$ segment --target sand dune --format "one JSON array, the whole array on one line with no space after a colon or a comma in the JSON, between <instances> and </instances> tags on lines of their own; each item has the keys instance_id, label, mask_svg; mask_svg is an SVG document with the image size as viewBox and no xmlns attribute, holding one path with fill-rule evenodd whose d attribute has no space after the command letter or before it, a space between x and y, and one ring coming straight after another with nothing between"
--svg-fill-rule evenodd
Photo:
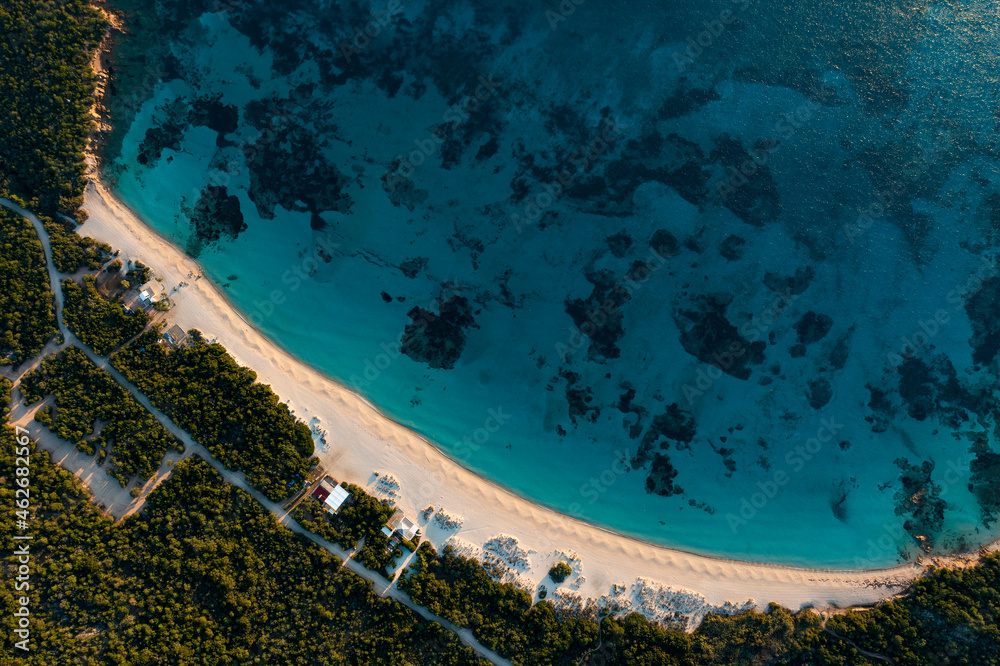
<instances>
[{"instance_id":1,"label":"sand dune","mask_svg":"<svg viewBox=\"0 0 1000 666\"><path fill-rule=\"evenodd\" d=\"M690 616L730 602L738 607L750 600L760 609L773 600L795 610L809 604L820 608L867 605L898 592L925 569L919 564L874 571L824 571L729 561L685 553L618 535L534 504L483 479L458 465L421 437L379 413L370 403L294 358L252 328L207 278L193 279L202 272L198 264L146 226L96 180L88 184L85 206L91 216L80 232L122 249L121 259L139 259L151 267L175 305L167 318L186 329L197 328L210 340L218 339L240 363L255 369L260 381L270 384L302 420L326 431L327 451L316 450L329 474L374 490L375 471L393 476L399 485L397 504L421 525L428 539L438 546L452 537L477 548L500 534L513 535L528 558L528 568L516 575L553 586L546 578L548 567L567 552L574 552L574 575L561 586L571 596L596 599L615 591L618 604L639 609L653 596L662 607L673 591L684 600L682 612ZM463 519L459 529L444 529L420 516L429 505ZM701 606L689 600L704 598Z\"/></svg>"}]
</instances>

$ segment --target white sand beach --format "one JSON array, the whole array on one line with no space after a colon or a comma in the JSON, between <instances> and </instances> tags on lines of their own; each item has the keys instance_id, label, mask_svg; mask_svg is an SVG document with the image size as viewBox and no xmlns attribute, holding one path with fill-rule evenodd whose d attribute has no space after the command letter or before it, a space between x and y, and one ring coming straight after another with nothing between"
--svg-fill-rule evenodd
<instances>
[{"instance_id":1,"label":"white sand beach","mask_svg":"<svg viewBox=\"0 0 1000 666\"><path fill-rule=\"evenodd\" d=\"M696 617L711 607L739 608L749 601L762 610L771 600L795 610L807 605L822 609L868 605L899 592L926 569L924 565L911 564L877 571L824 571L723 560L686 553L621 536L539 506L505 490L461 467L420 436L386 417L364 399L296 359L251 327L207 278L193 279L202 272L198 264L142 223L95 179L87 186L85 207L91 216L79 231L121 250L121 259L141 260L152 268L174 305L167 319L185 329L198 328L207 339L220 341L239 362L253 369L305 422L326 431L327 450L316 449L326 471L336 479L355 483L385 497L387 483L376 484L375 472L393 477L399 489L390 491L397 505L420 524L425 537L438 546L451 539L461 548L472 553L492 552L491 560L505 564L517 580L554 587L546 577L548 569L556 560L572 558L574 574L561 585L559 597L571 604L604 597L622 609L643 609L651 618L672 608L682 615ZM431 505L454 520L423 518L422 511ZM503 534L515 538L517 544L495 539ZM497 554L497 542L505 543L506 552Z\"/></svg>"}]
</instances>

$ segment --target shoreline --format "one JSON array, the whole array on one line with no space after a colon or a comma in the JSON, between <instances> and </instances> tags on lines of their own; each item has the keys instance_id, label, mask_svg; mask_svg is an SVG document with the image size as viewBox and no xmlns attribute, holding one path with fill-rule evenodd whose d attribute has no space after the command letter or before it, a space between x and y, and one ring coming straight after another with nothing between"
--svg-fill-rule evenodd
<instances>
[{"instance_id":1,"label":"shoreline","mask_svg":"<svg viewBox=\"0 0 1000 666\"><path fill-rule=\"evenodd\" d=\"M385 415L376 405L280 347L248 321L221 288L207 279L191 280L186 273L205 274L198 263L145 223L103 183L98 163L99 147L111 129L104 101L106 76L102 60L114 52L115 32L124 32L119 18L95 2L111 25L92 62L99 81L94 110L98 120L87 153L87 183L84 206L91 218L77 231L120 249L126 258L143 260L163 280L164 290L188 280L190 285L169 293L173 306L167 318L185 329L198 328L209 339L217 339L239 363L257 372L258 381L269 384L300 420L325 430L329 448L315 451L326 471L339 480L352 481L382 499L374 482L388 474L399 482L401 495L395 503L414 519L427 505L464 519L463 527L452 533L420 519L425 538L439 548L452 537L475 552L494 536L513 535L533 563L530 574L513 576L552 587L547 577L548 566L570 554L576 555L573 574L587 579L569 591L585 602L610 595L614 586L623 584L634 599L637 583L669 587L678 595L703 595L703 610L751 601L762 611L772 600L794 610L807 606L836 611L872 604L899 594L916 578L927 573L928 563L908 563L877 569L829 569L757 562L694 553L652 543L594 524L537 503L464 467L431 441ZM978 561L983 550L996 549L998 541L976 553L928 558L934 565L961 566ZM623 612L650 610L632 606Z\"/></svg>"},{"instance_id":2,"label":"shoreline","mask_svg":"<svg viewBox=\"0 0 1000 666\"><path fill-rule=\"evenodd\" d=\"M569 553L576 553L585 582L571 591L584 601L609 595L614 584L630 587L642 580L704 596L706 605L719 606L751 600L761 610L772 600L794 610L806 606L829 610L868 605L897 594L929 567L914 563L869 570L826 569L751 562L695 553L653 544L579 519L535 503L463 467L426 438L387 417L375 405L299 359L270 340L245 319L224 292L207 278L191 282L186 273L202 273L200 265L148 226L103 184L91 159L91 180L84 195L90 220L78 231L119 248L126 258L143 260L167 286L189 280L189 285L169 293L174 306L167 317L184 328L198 328L207 338L219 341L239 363L253 369L305 423L326 429L329 448L315 451L326 471L337 479L350 481L373 491L375 470L400 482L397 505L413 518L427 505L464 518L464 526L452 534L421 520L426 539L439 548L451 537L478 550L491 538L510 534L527 553L533 566L519 577L544 583L549 565ZM977 552L955 558L960 563L978 559Z\"/></svg>"}]
</instances>

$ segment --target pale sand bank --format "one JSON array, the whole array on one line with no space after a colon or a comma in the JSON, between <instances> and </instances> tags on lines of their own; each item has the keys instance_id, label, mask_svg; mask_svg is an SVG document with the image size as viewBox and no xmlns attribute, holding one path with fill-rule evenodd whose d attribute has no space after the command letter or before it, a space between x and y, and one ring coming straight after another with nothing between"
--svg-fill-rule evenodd
<instances>
[{"instance_id":1,"label":"pale sand bank","mask_svg":"<svg viewBox=\"0 0 1000 666\"><path fill-rule=\"evenodd\" d=\"M80 232L120 249L122 259L138 259L150 266L175 305L167 318L185 329L198 328L208 340L218 339L241 364L251 367L306 422L327 430L328 450L316 450L326 470L337 479L356 483L379 495L373 471L392 475L400 486L394 494L397 505L420 524L428 539L438 547L451 537L475 552L499 535L513 535L528 561L514 572L518 579L545 583L551 593L553 585L545 575L560 553L575 553L574 574L559 588L584 597L614 596L619 605L648 606L654 596L661 610L670 604L664 585L677 590L685 615L698 615L700 608L753 601L761 610L772 600L795 610L805 605L846 607L869 604L896 593L926 569L913 564L869 572L821 571L729 561L685 553L617 535L531 503L467 471L416 434L380 414L371 404L288 354L250 326L207 278L193 279L201 270L198 264L146 226L96 180L87 186L85 207L91 216ZM443 529L422 519L419 513L430 505L462 519L458 529ZM189 285L170 292L183 281Z\"/></svg>"}]
</instances>

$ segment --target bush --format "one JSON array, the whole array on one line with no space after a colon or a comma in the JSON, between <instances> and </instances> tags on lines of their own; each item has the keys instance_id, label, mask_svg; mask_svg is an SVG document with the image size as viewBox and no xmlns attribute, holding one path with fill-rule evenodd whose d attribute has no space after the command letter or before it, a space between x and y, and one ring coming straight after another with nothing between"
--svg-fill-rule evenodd
<instances>
[{"instance_id":1,"label":"bush","mask_svg":"<svg viewBox=\"0 0 1000 666\"><path fill-rule=\"evenodd\" d=\"M562 583L569 576L573 573L572 568L565 562L559 562L552 567L551 567L548 573L550 579L557 584Z\"/></svg>"}]
</instances>

